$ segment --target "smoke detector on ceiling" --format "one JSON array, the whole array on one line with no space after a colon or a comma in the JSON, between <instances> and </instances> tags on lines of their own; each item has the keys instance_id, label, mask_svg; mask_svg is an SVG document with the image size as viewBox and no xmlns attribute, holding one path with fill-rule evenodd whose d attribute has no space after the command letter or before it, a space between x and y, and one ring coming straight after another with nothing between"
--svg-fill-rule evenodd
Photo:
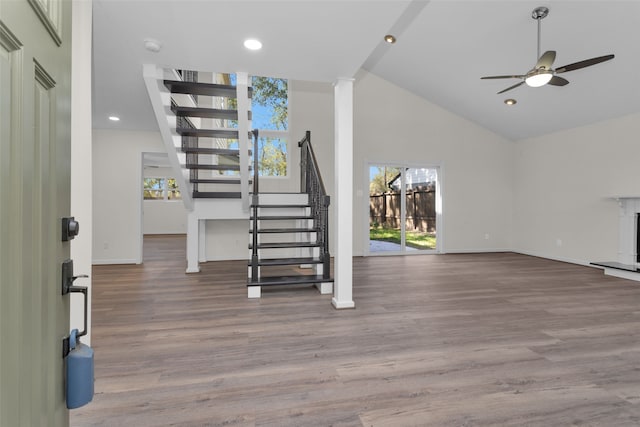
<instances>
[{"instance_id":1,"label":"smoke detector on ceiling","mask_svg":"<svg viewBox=\"0 0 640 427\"><path fill-rule=\"evenodd\" d=\"M145 49L149 51L154 53L158 53L161 49L162 45L158 40L148 38L144 40L144 45Z\"/></svg>"}]
</instances>

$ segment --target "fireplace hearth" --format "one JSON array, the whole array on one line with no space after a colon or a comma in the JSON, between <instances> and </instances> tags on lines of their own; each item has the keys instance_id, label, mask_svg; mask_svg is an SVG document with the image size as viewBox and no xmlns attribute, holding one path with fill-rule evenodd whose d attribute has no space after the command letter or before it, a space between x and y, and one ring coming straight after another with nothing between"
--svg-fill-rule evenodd
<instances>
[{"instance_id":1,"label":"fireplace hearth","mask_svg":"<svg viewBox=\"0 0 640 427\"><path fill-rule=\"evenodd\" d=\"M619 224L619 242L618 261L594 262L590 264L603 267L605 274L632 280L640 281L640 196L620 196L614 198L618 203L620 207Z\"/></svg>"}]
</instances>

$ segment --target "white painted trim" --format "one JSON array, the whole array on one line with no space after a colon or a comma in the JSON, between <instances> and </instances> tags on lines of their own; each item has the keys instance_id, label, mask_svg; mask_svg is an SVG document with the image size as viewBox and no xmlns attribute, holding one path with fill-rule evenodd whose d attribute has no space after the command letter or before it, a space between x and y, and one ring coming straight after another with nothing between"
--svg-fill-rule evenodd
<instances>
[{"instance_id":1,"label":"white painted trim","mask_svg":"<svg viewBox=\"0 0 640 427\"><path fill-rule=\"evenodd\" d=\"M92 260L92 265L108 265L129 264L141 264L134 259L101 259L95 260L96 259Z\"/></svg>"},{"instance_id":2,"label":"white painted trim","mask_svg":"<svg viewBox=\"0 0 640 427\"><path fill-rule=\"evenodd\" d=\"M447 254L457 254L478 253L502 253L507 252L518 253L509 248L482 248L480 249L470 249L452 250L447 252ZM528 254L522 254L525 255L530 255ZM531 255L534 256L536 255Z\"/></svg>"},{"instance_id":3,"label":"white painted trim","mask_svg":"<svg viewBox=\"0 0 640 427\"><path fill-rule=\"evenodd\" d=\"M145 64L143 67L143 76L145 84L156 118L169 161L176 174L175 178L178 184L185 207L189 212L193 210L194 201L191 194L192 190L192 186L188 179L188 171L181 167L179 154L184 154L178 152L174 138L176 136L169 126L166 111L170 102L170 95L165 89L161 89L161 85L160 81L164 76L164 71L152 64ZM163 101L164 98L166 105Z\"/></svg>"},{"instance_id":4,"label":"white painted trim","mask_svg":"<svg viewBox=\"0 0 640 427\"><path fill-rule=\"evenodd\" d=\"M514 249L510 251L519 254L526 255L551 260L580 265L594 268L595 266L591 265L589 261L580 260L568 258L560 257L556 257L543 254L537 252L517 250ZM498 252L496 249L491 252Z\"/></svg>"},{"instance_id":5,"label":"white painted trim","mask_svg":"<svg viewBox=\"0 0 640 427\"><path fill-rule=\"evenodd\" d=\"M352 301L338 301L335 297L333 298L332 299L332 305L337 309L354 309L356 304Z\"/></svg>"},{"instance_id":6,"label":"white painted trim","mask_svg":"<svg viewBox=\"0 0 640 427\"><path fill-rule=\"evenodd\" d=\"M363 256L416 255L444 253L444 237L443 195L443 187L442 183L443 179L444 162L440 161L435 163L424 164L409 162L372 161L364 158L364 183L363 188L367 189L367 196L363 196L363 209L362 214L365 220L363 222ZM372 166L378 166L381 165L400 168L419 168L436 169L436 185L436 248L432 250L427 250L409 251L405 250L390 252L377 252L373 253L369 251L369 199L368 195L369 181L369 168ZM405 229L406 215L406 189L401 185L402 190L401 194L402 216L401 223L403 224L402 228ZM403 185L404 183L404 172L403 174Z\"/></svg>"},{"instance_id":7,"label":"white painted trim","mask_svg":"<svg viewBox=\"0 0 640 427\"><path fill-rule=\"evenodd\" d=\"M71 213L82 226L80 234L70 242L70 256L74 261L74 266L77 273L91 272L93 245L93 205L92 201L93 187L92 152L93 148L92 137L92 97L91 93L92 45L91 41L92 27L92 2L82 1L74 1L72 7L72 75L76 77L72 78L71 119ZM87 323L90 327L82 342L91 345L92 323L92 276L83 280L82 285L88 287ZM78 298L71 301L71 328L83 326L84 314L84 301Z\"/></svg>"},{"instance_id":8,"label":"white painted trim","mask_svg":"<svg viewBox=\"0 0 640 427\"><path fill-rule=\"evenodd\" d=\"M332 203L334 211L334 294L333 305L339 308L348 306L352 307L354 303L352 290L353 284L353 172L354 140L353 135L354 119L353 115L354 87L354 79L342 78L337 80L334 86L334 186L335 202Z\"/></svg>"},{"instance_id":9,"label":"white painted trim","mask_svg":"<svg viewBox=\"0 0 640 427\"><path fill-rule=\"evenodd\" d=\"M606 275L620 278L635 281L640 281L640 273L610 268L604 267L604 274Z\"/></svg>"},{"instance_id":10,"label":"white painted trim","mask_svg":"<svg viewBox=\"0 0 640 427\"><path fill-rule=\"evenodd\" d=\"M140 157L138 175L139 179L137 184L139 189L138 194L139 194L138 213L139 232L137 238L138 236L138 255L139 263L143 263L144 245L144 190L142 184L144 180L144 152L140 152Z\"/></svg>"},{"instance_id":11,"label":"white painted trim","mask_svg":"<svg viewBox=\"0 0 640 427\"><path fill-rule=\"evenodd\" d=\"M236 95L238 115L238 147L240 152L239 165L240 165L241 195L242 210L248 213L250 204L249 195L249 164L250 160L247 154L249 151L250 142L248 134L251 130L252 122L248 119L247 112L251 110L251 103L248 97L249 75L245 72L236 72Z\"/></svg>"}]
</instances>

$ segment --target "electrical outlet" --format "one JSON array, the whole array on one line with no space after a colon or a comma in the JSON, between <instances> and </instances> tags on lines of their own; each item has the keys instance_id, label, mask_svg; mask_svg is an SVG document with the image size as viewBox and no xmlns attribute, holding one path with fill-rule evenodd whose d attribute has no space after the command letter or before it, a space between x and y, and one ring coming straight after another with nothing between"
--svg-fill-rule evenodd
<instances>
[{"instance_id":1,"label":"electrical outlet","mask_svg":"<svg viewBox=\"0 0 640 427\"><path fill-rule=\"evenodd\" d=\"M485 233L484 238L485 240L489 240L490 239L490 235L489 233Z\"/></svg>"},{"instance_id":2,"label":"electrical outlet","mask_svg":"<svg viewBox=\"0 0 640 427\"><path fill-rule=\"evenodd\" d=\"M108 250L109 248L109 244L108 242L104 242L103 247L104 250Z\"/></svg>"},{"instance_id":3,"label":"electrical outlet","mask_svg":"<svg viewBox=\"0 0 640 427\"><path fill-rule=\"evenodd\" d=\"M561 245L562 247L562 243L563 243L561 239L557 238L556 241L556 246L560 247Z\"/></svg>"}]
</instances>

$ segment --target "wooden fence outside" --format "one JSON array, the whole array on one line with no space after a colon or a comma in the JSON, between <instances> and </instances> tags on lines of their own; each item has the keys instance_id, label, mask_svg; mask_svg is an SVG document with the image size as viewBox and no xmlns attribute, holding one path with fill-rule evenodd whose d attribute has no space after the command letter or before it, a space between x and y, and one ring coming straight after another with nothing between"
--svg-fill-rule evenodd
<instances>
[{"instance_id":1,"label":"wooden fence outside","mask_svg":"<svg viewBox=\"0 0 640 427\"><path fill-rule=\"evenodd\" d=\"M406 191L406 212L405 227L407 231L434 232L436 228L435 195L435 189L431 187L424 188L420 187ZM375 224L391 228L400 228L401 216L401 192L390 191L385 193L370 195L370 224Z\"/></svg>"}]
</instances>

